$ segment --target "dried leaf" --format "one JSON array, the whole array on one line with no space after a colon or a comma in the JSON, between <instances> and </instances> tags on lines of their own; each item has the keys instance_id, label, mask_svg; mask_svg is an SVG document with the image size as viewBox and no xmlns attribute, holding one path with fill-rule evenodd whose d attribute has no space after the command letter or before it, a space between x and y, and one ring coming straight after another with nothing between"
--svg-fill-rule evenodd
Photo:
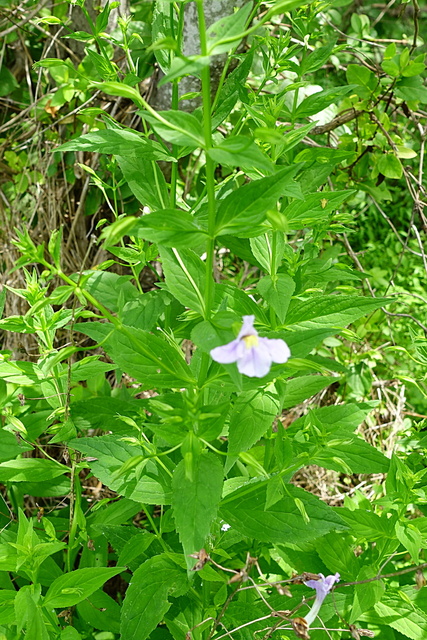
<instances>
[{"instance_id":1,"label":"dried leaf","mask_svg":"<svg viewBox=\"0 0 427 640\"><path fill-rule=\"evenodd\" d=\"M292 626L296 636L302 640L310 640L310 637L308 633L308 624L304 618L299 617L292 619Z\"/></svg>"}]
</instances>

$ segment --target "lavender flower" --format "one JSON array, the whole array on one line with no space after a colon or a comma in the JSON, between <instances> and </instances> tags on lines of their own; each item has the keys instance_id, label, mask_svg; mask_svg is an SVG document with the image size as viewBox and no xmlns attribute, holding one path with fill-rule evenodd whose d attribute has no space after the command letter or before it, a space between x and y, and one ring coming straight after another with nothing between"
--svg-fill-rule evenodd
<instances>
[{"instance_id":1,"label":"lavender flower","mask_svg":"<svg viewBox=\"0 0 427 640\"><path fill-rule=\"evenodd\" d=\"M215 348L211 350L210 354L213 360L222 364L228 364L236 362L239 372L250 377L264 377L269 371L272 363L285 363L289 358L291 354L289 348L283 339L270 339L259 336L253 325L255 317L254 315L243 316L243 325L236 339L227 344Z\"/></svg>"},{"instance_id":2,"label":"lavender flower","mask_svg":"<svg viewBox=\"0 0 427 640\"><path fill-rule=\"evenodd\" d=\"M321 579L317 580L312 579L304 582L305 585L316 590L316 599L311 609L305 619L309 627L311 625L317 616L321 606L325 598L331 590L336 582L340 581L340 574L330 575L326 577L320 573Z\"/></svg>"}]
</instances>

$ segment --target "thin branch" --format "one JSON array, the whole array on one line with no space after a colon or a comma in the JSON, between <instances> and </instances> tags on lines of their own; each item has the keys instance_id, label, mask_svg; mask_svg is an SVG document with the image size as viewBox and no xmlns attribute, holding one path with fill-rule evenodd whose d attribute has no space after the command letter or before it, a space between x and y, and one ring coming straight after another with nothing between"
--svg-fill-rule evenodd
<instances>
[{"instance_id":1,"label":"thin branch","mask_svg":"<svg viewBox=\"0 0 427 640\"><path fill-rule=\"evenodd\" d=\"M392 229L398 240L406 250L418 257L423 257L423 253L417 252L410 248L401 237L399 233L391 220L379 205L377 201L371 196L371 199L377 209L382 216L387 222Z\"/></svg>"},{"instance_id":2,"label":"thin branch","mask_svg":"<svg viewBox=\"0 0 427 640\"><path fill-rule=\"evenodd\" d=\"M390 578L421 570L427 569L427 562L411 567L390 573L378 575L372 578L363 580L339 584L335 585L335 588L339 588L361 584L365 584L369 583L386 578Z\"/></svg>"},{"instance_id":3,"label":"thin branch","mask_svg":"<svg viewBox=\"0 0 427 640\"><path fill-rule=\"evenodd\" d=\"M417 47L417 43L419 31L419 22L420 8L418 2L418 0L412 0L412 1L414 8L414 27L413 42L410 50L410 54L414 53L413 52Z\"/></svg>"},{"instance_id":4,"label":"thin branch","mask_svg":"<svg viewBox=\"0 0 427 640\"><path fill-rule=\"evenodd\" d=\"M36 8L20 21L12 25L6 29L0 32L0 39L1 39L8 35L17 29L20 28L28 22L47 4L48 0L42 0L36 7Z\"/></svg>"},{"instance_id":5,"label":"thin branch","mask_svg":"<svg viewBox=\"0 0 427 640\"><path fill-rule=\"evenodd\" d=\"M271 614L269 614L253 620L252 620L241 625L222 635L216 637L215 640L220 640L226 637L239 630L254 624L263 620L265 620L271 617Z\"/></svg>"},{"instance_id":6,"label":"thin branch","mask_svg":"<svg viewBox=\"0 0 427 640\"><path fill-rule=\"evenodd\" d=\"M326 124L315 127L310 131L310 135L318 135L329 132L350 121L356 118L364 112L359 110L352 108L348 110L337 116L332 120Z\"/></svg>"}]
</instances>

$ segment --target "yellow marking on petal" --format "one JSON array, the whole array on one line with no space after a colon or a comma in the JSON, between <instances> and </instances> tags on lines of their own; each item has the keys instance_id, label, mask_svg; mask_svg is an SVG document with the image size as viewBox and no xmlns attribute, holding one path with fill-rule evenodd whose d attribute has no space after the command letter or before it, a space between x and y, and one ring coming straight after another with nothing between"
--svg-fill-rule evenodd
<instances>
[{"instance_id":1,"label":"yellow marking on petal","mask_svg":"<svg viewBox=\"0 0 427 640\"><path fill-rule=\"evenodd\" d=\"M243 336L242 339L243 340L245 344L247 349L258 346L258 336L254 335L246 335L248 336Z\"/></svg>"}]
</instances>

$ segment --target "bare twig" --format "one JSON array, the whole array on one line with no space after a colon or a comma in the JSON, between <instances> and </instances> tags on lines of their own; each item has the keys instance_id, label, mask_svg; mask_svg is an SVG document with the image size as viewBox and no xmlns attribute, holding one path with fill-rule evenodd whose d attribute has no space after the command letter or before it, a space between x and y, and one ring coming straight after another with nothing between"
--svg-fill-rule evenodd
<instances>
[{"instance_id":1,"label":"bare twig","mask_svg":"<svg viewBox=\"0 0 427 640\"><path fill-rule=\"evenodd\" d=\"M1 32L0 33L0 40L14 31L20 28L27 23L47 4L48 0L43 0L36 6L37 7L23 18L23 19L16 23L11 25L11 26Z\"/></svg>"}]
</instances>

